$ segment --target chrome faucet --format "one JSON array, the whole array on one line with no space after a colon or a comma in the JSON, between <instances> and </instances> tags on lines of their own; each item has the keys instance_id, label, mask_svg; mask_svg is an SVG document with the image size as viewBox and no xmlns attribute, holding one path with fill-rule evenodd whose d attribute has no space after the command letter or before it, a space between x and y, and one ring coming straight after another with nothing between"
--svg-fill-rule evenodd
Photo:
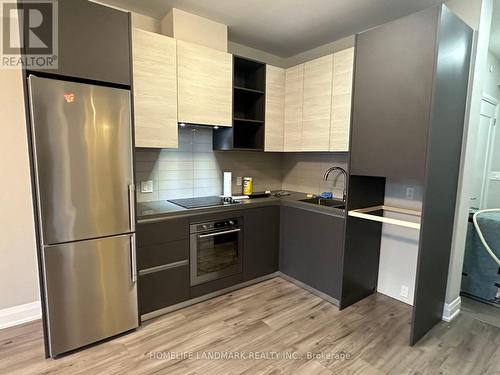
<instances>
[{"instance_id":1,"label":"chrome faucet","mask_svg":"<svg viewBox=\"0 0 500 375\"><path fill-rule=\"evenodd\" d=\"M343 174L344 178L343 195L343 200L345 203L346 199L346 191L348 176L346 170L340 167L336 166L328 168L324 175L324 181L327 181L329 176L331 172L336 171Z\"/></svg>"}]
</instances>

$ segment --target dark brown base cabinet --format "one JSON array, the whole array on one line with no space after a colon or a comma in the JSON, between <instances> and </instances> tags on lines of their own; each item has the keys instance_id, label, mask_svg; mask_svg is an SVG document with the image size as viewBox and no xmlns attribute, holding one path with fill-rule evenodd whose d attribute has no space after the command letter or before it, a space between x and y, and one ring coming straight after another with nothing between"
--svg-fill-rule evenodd
<instances>
[{"instance_id":1,"label":"dark brown base cabinet","mask_svg":"<svg viewBox=\"0 0 500 375\"><path fill-rule=\"evenodd\" d=\"M140 314L145 315L191 299L199 297L248 281L254 280L280 270L284 273L340 301L341 279L345 221L344 217L292 207L276 205L252 208L231 212L219 212L182 218L160 219L139 223L137 227L137 258L139 273L138 293ZM242 216L244 220L243 272L190 287L189 246L189 223L224 219L229 216Z\"/></svg>"},{"instance_id":2,"label":"dark brown base cabinet","mask_svg":"<svg viewBox=\"0 0 500 375\"><path fill-rule=\"evenodd\" d=\"M243 280L246 281L270 274L278 270L280 219L280 206L273 206L271 207L257 208L245 210L244 217L245 222L244 245Z\"/></svg>"},{"instance_id":3,"label":"dark brown base cabinet","mask_svg":"<svg viewBox=\"0 0 500 375\"><path fill-rule=\"evenodd\" d=\"M137 258L139 273L138 293L140 314L144 315L174 305L192 298L196 298L217 291L276 272L278 267L280 228L280 206L269 206L236 211L231 214L223 212L181 218L161 219L154 221L139 223L137 229ZM229 216L244 216L243 272L190 287L189 248L189 223L220 220Z\"/></svg>"},{"instance_id":4,"label":"dark brown base cabinet","mask_svg":"<svg viewBox=\"0 0 500 375\"><path fill-rule=\"evenodd\" d=\"M173 268L154 272L147 274L140 275L138 283L139 299L139 310L141 315L165 308L190 299L189 280L189 264Z\"/></svg>"},{"instance_id":5,"label":"dark brown base cabinet","mask_svg":"<svg viewBox=\"0 0 500 375\"><path fill-rule=\"evenodd\" d=\"M280 271L285 274L314 288L330 296L339 301L340 297L342 270L342 260L345 222L345 218L291 207L283 206L281 210Z\"/></svg>"},{"instance_id":6,"label":"dark brown base cabinet","mask_svg":"<svg viewBox=\"0 0 500 375\"><path fill-rule=\"evenodd\" d=\"M189 251L189 226L187 218L176 218L146 223L139 223L137 227L137 260L139 272L138 288L139 312L143 315L188 300L190 296Z\"/></svg>"}]
</instances>

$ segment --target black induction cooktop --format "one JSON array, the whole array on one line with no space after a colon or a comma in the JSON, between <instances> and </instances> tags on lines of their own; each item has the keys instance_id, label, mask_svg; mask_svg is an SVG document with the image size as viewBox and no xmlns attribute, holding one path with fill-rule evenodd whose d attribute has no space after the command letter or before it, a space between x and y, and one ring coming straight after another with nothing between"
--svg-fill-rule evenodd
<instances>
[{"instance_id":1,"label":"black induction cooktop","mask_svg":"<svg viewBox=\"0 0 500 375\"><path fill-rule=\"evenodd\" d=\"M188 209L195 208L200 208L207 207L229 205L242 203L230 198L224 198L217 196L208 196L206 197L189 198L183 199L179 199L169 200L169 202Z\"/></svg>"}]
</instances>

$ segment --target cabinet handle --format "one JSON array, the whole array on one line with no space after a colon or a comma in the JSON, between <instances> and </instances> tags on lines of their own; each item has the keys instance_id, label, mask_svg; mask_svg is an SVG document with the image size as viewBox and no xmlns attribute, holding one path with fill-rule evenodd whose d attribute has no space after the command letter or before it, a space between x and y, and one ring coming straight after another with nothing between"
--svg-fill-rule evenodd
<instances>
[{"instance_id":1,"label":"cabinet handle","mask_svg":"<svg viewBox=\"0 0 500 375\"><path fill-rule=\"evenodd\" d=\"M128 186L129 206L129 211L130 229L133 233L135 230L135 201L135 185L133 184L129 184Z\"/></svg>"},{"instance_id":2,"label":"cabinet handle","mask_svg":"<svg viewBox=\"0 0 500 375\"><path fill-rule=\"evenodd\" d=\"M135 233L133 234L132 234L130 238L131 238L131 279L134 284L137 282L137 266L136 245L136 237Z\"/></svg>"},{"instance_id":3,"label":"cabinet handle","mask_svg":"<svg viewBox=\"0 0 500 375\"><path fill-rule=\"evenodd\" d=\"M212 237L225 234L233 233L241 231L241 230L239 227L238 229L234 229L220 232L216 232L207 234L198 235L198 238L203 238Z\"/></svg>"},{"instance_id":4,"label":"cabinet handle","mask_svg":"<svg viewBox=\"0 0 500 375\"><path fill-rule=\"evenodd\" d=\"M140 276L149 274L170 269L177 268L183 266L185 266L189 264L189 260L181 260L183 261L179 261L163 265L152 267L145 269L140 270L139 273Z\"/></svg>"}]
</instances>

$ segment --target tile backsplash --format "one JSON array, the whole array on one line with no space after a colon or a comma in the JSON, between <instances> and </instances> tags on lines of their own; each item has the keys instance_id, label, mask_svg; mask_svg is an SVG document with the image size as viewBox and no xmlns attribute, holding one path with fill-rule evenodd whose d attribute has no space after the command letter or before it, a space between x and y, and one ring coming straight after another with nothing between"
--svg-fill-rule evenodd
<instances>
[{"instance_id":1,"label":"tile backsplash","mask_svg":"<svg viewBox=\"0 0 500 375\"><path fill-rule=\"evenodd\" d=\"M333 185L342 187L342 180L333 178L326 184L322 182L323 174L328 167L335 165L346 167L348 157L344 154L310 154L304 153L290 154L243 151L231 151L221 152L212 150L212 129L207 127L187 128L179 128L179 149L136 149L136 171L137 201L142 202L215 195L223 194L223 171L231 171L233 176L232 191L234 196L242 193L242 186L236 186L236 177L253 177L254 191L273 190L290 190L314 193L331 190ZM141 193L141 181L153 181L153 193Z\"/></svg>"},{"instance_id":2,"label":"tile backsplash","mask_svg":"<svg viewBox=\"0 0 500 375\"><path fill-rule=\"evenodd\" d=\"M216 195L222 194L222 181L223 171L231 171L233 175L233 195L241 194L242 186L236 186L236 177L254 177L254 191L265 190L276 190L281 189L281 155L273 153L231 151L227 152L212 151L212 129L200 127L195 128L188 127L179 129L179 149L136 149L136 172L137 200L141 202L171 199ZM153 193L140 193L141 181L153 180Z\"/></svg>"},{"instance_id":3,"label":"tile backsplash","mask_svg":"<svg viewBox=\"0 0 500 375\"><path fill-rule=\"evenodd\" d=\"M322 192L331 191L336 198L342 198L342 194L344 181L342 175L337 173L332 172L327 182L322 181L326 170L333 166L338 166L344 168L347 172L348 164L348 156L344 153L283 153L282 170L282 189L307 193L317 194Z\"/></svg>"}]
</instances>

